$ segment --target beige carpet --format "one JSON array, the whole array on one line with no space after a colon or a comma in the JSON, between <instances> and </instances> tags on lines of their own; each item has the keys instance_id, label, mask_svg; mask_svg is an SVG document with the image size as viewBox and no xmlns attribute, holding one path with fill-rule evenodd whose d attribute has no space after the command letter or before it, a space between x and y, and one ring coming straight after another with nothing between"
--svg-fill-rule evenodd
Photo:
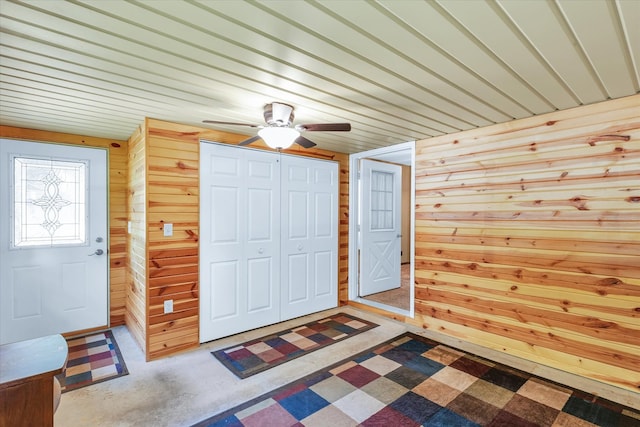
<instances>
[{"instance_id":1,"label":"beige carpet","mask_svg":"<svg viewBox=\"0 0 640 427\"><path fill-rule=\"evenodd\" d=\"M411 265L409 263L401 265L401 287L392 290L374 294L364 297L365 299L392 306L404 310L410 310L410 271Z\"/></svg>"}]
</instances>

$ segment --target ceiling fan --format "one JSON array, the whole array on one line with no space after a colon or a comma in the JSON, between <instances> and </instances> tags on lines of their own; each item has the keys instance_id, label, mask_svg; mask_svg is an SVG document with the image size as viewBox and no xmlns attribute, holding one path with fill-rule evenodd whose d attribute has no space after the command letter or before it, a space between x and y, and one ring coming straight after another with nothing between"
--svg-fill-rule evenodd
<instances>
[{"instance_id":1,"label":"ceiling fan","mask_svg":"<svg viewBox=\"0 0 640 427\"><path fill-rule=\"evenodd\" d=\"M299 124L292 127L292 123L294 119L294 107L287 104L275 102L264 105L264 119L267 125L260 125L243 123L208 120L204 120L203 123L250 127L259 128L258 134L239 143L238 145L243 146L251 144L259 139L263 139L267 145L274 149L285 149L295 143L305 148L311 148L317 144L299 134L308 131L350 131L351 127L350 123Z\"/></svg>"}]
</instances>

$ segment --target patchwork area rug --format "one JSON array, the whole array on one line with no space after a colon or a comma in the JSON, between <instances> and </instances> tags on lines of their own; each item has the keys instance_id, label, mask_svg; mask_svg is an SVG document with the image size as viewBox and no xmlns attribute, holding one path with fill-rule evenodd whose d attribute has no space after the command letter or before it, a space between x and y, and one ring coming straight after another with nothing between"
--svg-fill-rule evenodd
<instances>
[{"instance_id":1,"label":"patchwork area rug","mask_svg":"<svg viewBox=\"0 0 640 427\"><path fill-rule=\"evenodd\" d=\"M276 366L288 361L371 329L379 325L344 313L338 313L329 317L250 341L212 352L213 355L239 378L245 378Z\"/></svg>"},{"instance_id":2,"label":"patchwork area rug","mask_svg":"<svg viewBox=\"0 0 640 427\"><path fill-rule=\"evenodd\" d=\"M68 359L65 371L57 376L62 388L62 393L129 374L111 329L107 331L67 340L68 348Z\"/></svg>"},{"instance_id":3,"label":"patchwork area rug","mask_svg":"<svg viewBox=\"0 0 640 427\"><path fill-rule=\"evenodd\" d=\"M459 426L565 426L640 426L640 412L635 410L454 349L417 335L407 333L348 359L197 424L196 426L330 426Z\"/></svg>"}]
</instances>

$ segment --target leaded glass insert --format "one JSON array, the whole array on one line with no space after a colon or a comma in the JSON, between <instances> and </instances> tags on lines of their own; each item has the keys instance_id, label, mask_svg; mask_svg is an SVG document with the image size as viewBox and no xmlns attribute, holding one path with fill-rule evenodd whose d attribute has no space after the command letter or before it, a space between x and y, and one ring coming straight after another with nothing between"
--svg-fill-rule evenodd
<instances>
[{"instance_id":1,"label":"leaded glass insert","mask_svg":"<svg viewBox=\"0 0 640 427\"><path fill-rule=\"evenodd\" d=\"M14 207L13 224L13 247L27 247L86 244L86 211L87 189L86 178L87 166L86 162L18 157L13 157L14 179L13 203Z\"/></svg>"}]
</instances>

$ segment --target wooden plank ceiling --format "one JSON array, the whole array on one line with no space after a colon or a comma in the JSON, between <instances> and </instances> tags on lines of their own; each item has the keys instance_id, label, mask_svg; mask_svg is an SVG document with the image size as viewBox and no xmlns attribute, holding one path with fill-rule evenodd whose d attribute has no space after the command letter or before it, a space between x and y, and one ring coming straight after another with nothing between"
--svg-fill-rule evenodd
<instances>
[{"instance_id":1,"label":"wooden plank ceiling","mask_svg":"<svg viewBox=\"0 0 640 427\"><path fill-rule=\"evenodd\" d=\"M262 107L273 100L295 106L296 123L352 122L351 133L314 132L304 135L325 149L348 153L479 127L638 93L640 83L640 0L544 1L540 0L340 1L136 1L18 1L0 0L0 124L126 140L146 117L197 125L206 119L263 124ZM254 128L228 126L218 129L254 135Z\"/></svg>"}]
</instances>

